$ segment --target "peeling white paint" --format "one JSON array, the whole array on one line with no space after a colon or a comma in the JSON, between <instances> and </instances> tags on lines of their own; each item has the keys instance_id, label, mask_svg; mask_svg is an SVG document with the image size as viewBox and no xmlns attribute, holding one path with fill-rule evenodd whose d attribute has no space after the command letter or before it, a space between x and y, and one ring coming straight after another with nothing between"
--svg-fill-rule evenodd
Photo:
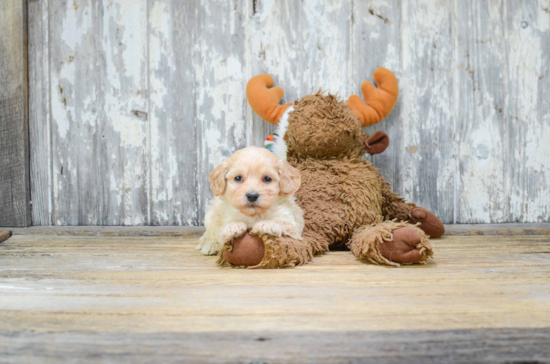
<instances>
[{"instance_id":1,"label":"peeling white paint","mask_svg":"<svg viewBox=\"0 0 550 364\"><path fill-rule=\"evenodd\" d=\"M142 123L137 118L133 116L117 114L112 120L111 119L113 131L119 133L120 138L121 146L129 148L135 147L136 148L141 148L143 145L146 137Z\"/></svg>"},{"instance_id":2,"label":"peeling white paint","mask_svg":"<svg viewBox=\"0 0 550 364\"><path fill-rule=\"evenodd\" d=\"M283 102L289 102L321 88L346 98L359 93L361 82L372 79L372 72L380 65L394 70L400 81L400 101L390 117L367 131L383 130L390 135L391 145L384 154L370 158L402 195L436 212L447 222L549 221L550 217L550 173L547 168L550 151L550 114L547 103L550 57L547 53L550 27L549 0L527 3L470 1L460 6L447 1L353 1L329 2L324 0L290 1L263 0L256 3L255 15L250 2L199 2L115 0L101 3L81 2L76 10L72 3L50 3L50 14L34 14L30 21L49 22L51 75L37 84L49 85L51 124L51 166L32 165L51 180L51 219L57 224L201 224L204 205L210 196L207 173L238 148L260 142L275 129L255 116L245 101L246 81L262 71L271 74L286 93Z\"/></svg>"}]
</instances>

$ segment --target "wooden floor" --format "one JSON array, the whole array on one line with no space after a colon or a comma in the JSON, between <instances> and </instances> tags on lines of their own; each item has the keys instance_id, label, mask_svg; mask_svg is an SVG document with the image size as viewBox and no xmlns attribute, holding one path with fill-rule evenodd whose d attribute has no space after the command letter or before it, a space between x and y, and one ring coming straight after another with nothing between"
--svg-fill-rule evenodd
<instances>
[{"instance_id":1,"label":"wooden floor","mask_svg":"<svg viewBox=\"0 0 550 364\"><path fill-rule=\"evenodd\" d=\"M216 267L214 257L203 257L194 249L199 232L195 231L179 236L83 236L46 234L38 235L15 235L0 245L0 363L31 362L241 362L245 363L304 362L361 362L367 358L373 362L543 362L550 361L550 235L449 236L432 241L436 255L428 265L394 268L365 264L346 252L332 252L303 267L277 270L247 270Z\"/></svg>"}]
</instances>

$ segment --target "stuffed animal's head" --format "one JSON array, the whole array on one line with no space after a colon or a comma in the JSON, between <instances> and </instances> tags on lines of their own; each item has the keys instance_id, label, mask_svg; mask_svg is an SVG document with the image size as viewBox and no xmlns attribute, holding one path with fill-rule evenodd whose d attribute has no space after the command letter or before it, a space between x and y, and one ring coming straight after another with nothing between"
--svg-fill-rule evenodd
<instances>
[{"instance_id":1,"label":"stuffed animal's head","mask_svg":"<svg viewBox=\"0 0 550 364\"><path fill-rule=\"evenodd\" d=\"M250 80L247 86L247 98L254 111L265 120L277 125L276 137L274 147L275 154L284 160L289 156L322 158L348 154L360 155L364 153L377 154L385 150L389 144L389 137L384 132L377 132L372 135L362 134L362 127L376 124L381 121L392 111L398 96L398 84L393 72L380 67L374 74L374 79L379 87L377 88L368 81L363 82L362 91L366 104L356 95L351 96L346 103L331 94L325 95L320 91L313 95L306 96L292 104L278 105L285 92L279 87L272 87L274 82L271 76L265 74L256 76Z\"/></svg>"}]
</instances>

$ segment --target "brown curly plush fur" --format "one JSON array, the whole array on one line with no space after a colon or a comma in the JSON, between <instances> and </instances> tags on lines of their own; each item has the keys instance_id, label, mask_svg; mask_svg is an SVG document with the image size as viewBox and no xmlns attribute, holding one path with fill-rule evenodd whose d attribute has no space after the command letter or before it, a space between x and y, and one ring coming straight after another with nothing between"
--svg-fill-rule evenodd
<instances>
[{"instance_id":1,"label":"brown curly plush fur","mask_svg":"<svg viewBox=\"0 0 550 364\"><path fill-rule=\"evenodd\" d=\"M407 223L410 211L415 205L404 201L400 196L391 190L391 186L370 162L362 159L364 148L361 124L354 112L334 95L319 93L307 96L294 103L294 110L289 117L289 124L284 139L288 145L287 160L302 173L302 186L296 194L297 201L304 211L305 225L303 239L311 243L316 252L327 252L331 246L347 245L356 256L378 264L398 265L381 255L379 245L386 239L392 240L392 231L405 226L414 226ZM419 228L414 227L422 233L421 244L425 251L423 262L433 254L425 234Z\"/></svg>"},{"instance_id":2,"label":"brown curly plush fur","mask_svg":"<svg viewBox=\"0 0 550 364\"><path fill-rule=\"evenodd\" d=\"M294 110L289 116L289 124L284 139L288 146L287 156L323 158L344 154L363 155L363 142L361 138L361 124L358 120L356 114L334 95L325 95L319 90L317 94L305 96L294 104Z\"/></svg>"},{"instance_id":3,"label":"brown curly plush fur","mask_svg":"<svg viewBox=\"0 0 550 364\"><path fill-rule=\"evenodd\" d=\"M381 184L382 192L384 200L383 209L383 215L386 220L390 220L395 219L398 221L407 221L410 216L410 212L416 205L413 203L408 203L398 194L394 192L391 188L391 184L381 178Z\"/></svg>"},{"instance_id":4,"label":"brown curly plush fur","mask_svg":"<svg viewBox=\"0 0 550 364\"><path fill-rule=\"evenodd\" d=\"M256 265L247 267L252 269L261 268L276 268L291 267L305 264L313 258L314 252L314 245L307 243L306 241L284 236L282 237L275 237L264 235L259 237L263 242L265 250L264 256L261 262ZM245 268L247 266L238 266L226 261L224 251L233 249L230 244L226 244L219 253L217 262L220 266L226 264L241 268Z\"/></svg>"},{"instance_id":5,"label":"brown curly plush fur","mask_svg":"<svg viewBox=\"0 0 550 364\"><path fill-rule=\"evenodd\" d=\"M376 264L397 265L391 258L401 252L408 254L412 251L420 259L413 262L423 263L434 254L427 237L418 224L409 224L411 211L416 205L407 202L392 190L391 186L371 163L361 158L368 146L368 135L362 135L361 123L356 113L334 95L325 95L320 91L313 95L308 95L294 103L294 110L290 112L284 140L287 145L287 161L301 172L302 184L296 195L297 204L303 209L305 222L303 240L289 238L261 236L265 246L265 254L261 263L250 268L269 268L295 266L305 264L313 258L314 254L327 252L331 247L347 247L359 258ZM226 264L223 250L220 254L219 264ZM393 240L396 235L407 241ZM431 221L439 220L434 215ZM387 148L387 142L380 150Z\"/></svg>"},{"instance_id":6,"label":"brown curly plush fur","mask_svg":"<svg viewBox=\"0 0 550 364\"><path fill-rule=\"evenodd\" d=\"M412 226L404 221L398 222L396 220L388 221L383 221L379 218L378 221L370 225L363 226L357 229L348 244L353 254L360 258L375 264L384 264L398 266L400 265L380 254L381 244L387 244L387 242L393 240L393 231L403 227L409 226L415 229L422 238L416 248L422 251L422 259L417 263L425 264L427 258L432 256L433 252L430 244L428 238L422 230L416 226Z\"/></svg>"}]
</instances>

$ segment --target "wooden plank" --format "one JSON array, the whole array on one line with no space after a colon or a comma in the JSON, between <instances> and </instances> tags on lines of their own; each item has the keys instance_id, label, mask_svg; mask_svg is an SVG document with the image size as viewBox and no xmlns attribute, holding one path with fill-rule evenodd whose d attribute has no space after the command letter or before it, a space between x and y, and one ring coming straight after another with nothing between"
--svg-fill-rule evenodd
<instances>
[{"instance_id":1,"label":"wooden plank","mask_svg":"<svg viewBox=\"0 0 550 364\"><path fill-rule=\"evenodd\" d=\"M28 17L29 49L28 53L29 73L29 121L31 189L32 203L32 225L52 225L52 169L50 98L50 84L49 21L48 0L39 1L29 1L28 6Z\"/></svg>"},{"instance_id":2,"label":"wooden plank","mask_svg":"<svg viewBox=\"0 0 550 364\"><path fill-rule=\"evenodd\" d=\"M349 252L333 252L316 258L308 265L293 269L269 270L247 270L216 267L214 257L201 256L194 248L198 238L144 237L115 238L36 236L14 236L0 246L0 318L3 330L18 332L28 330L55 332L78 331L92 334L113 333L203 332L320 331L344 332L349 331L369 332L384 330L442 330L496 328L550 328L550 239L546 236L446 237L433 242L436 257L424 266L409 266L395 269L367 264L358 260Z\"/></svg>"},{"instance_id":3,"label":"wooden plank","mask_svg":"<svg viewBox=\"0 0 550 364\"><path fill-rule=\"evenodd\" d=\"M259 363L357 363L361 362L380 363L403 361L410 363L470 363L474 362L493 363L511 362L520 363L542 363L550 360L550 351L547 342L550 330L546 329L533 330L523 329L473 329L467 330L425 331L413 330L404 331L354 332L261 332L203 333L189 334L185 333L123 334L105 334L95 335L81 332L51 333L25 331L20 333L0 332L3 341L4 357L9 362L43 363L46 359L57 362L72 361L82 357L87 362L118 363L122 361L136 363L161 362L165 363L180 362L183 357L186 363L216 363L220 362Z\"/></svg>"},{"instance_id":4,"label":"wooden plank","mask_svg":"<svg viewBox=\"0 0 550 364\"><path fill-rule=\"evenodd\" d=\"M550 1L523 1L519 2L507 1L505 5L506 9L505 28L507 63L507 99L508 105L505 116L509 124L506 146L509 151L506 170L509 183L508 195L509 199L509 211L507 221L529 222L548 221L550 214L550 173L548 169L550 150L550 105L547 101L550 93L550 18Z\"/></svg>"},{"instance_id":5,"label":"wooden plank","mask_svg":"<svg viewBox=\"0 0 550 364\"><path fill-rule=\"evenodd\" d=\"M393 144L393 152L399 163L399 172L401 179L399 191L409 200L432 211L445 223L453 223L455 206L453 198L455 185L454 179L456 172L453 115L454 89L452 79L454 58L452 25L454 5L450 1L410 0L401 3L401 14L400 35L402 71L400 116L398 120L402 134L402 139ZM384 174L384 166L380 166Z\"/></svg>"},{"instance_id":6,"label":"wooden plank","mask_svg":"<svg viewBox=\"0 0 550 364\"><path fill-rule=\"evenodd\" d=\"M393 71L398 79L400 86L400 97L392 113L379 124L366 128L365 131L369 133L379 130L386 132L390 138L390 147L383 153L372 157L366 156L381 172L392 185L394 190L405 197L410 198L404 189L405 169L410 167L405 167L401 157L408 142L405 137L404 123L407 123L409 118L404 109L403 100L408 91L406 87L406 74L404 74L401 60L401 37L402 9L400 1L394 0L387 2L354 2L353 12L352 69L351 77L352 87L351 93L361 96L361 84L366 80L373 82L372 76L375 69L379 67L384 67Z\"/></svg>"},{"instance_id":7,"label":"wooden plank","mask_svg":"<svg viewBox=\"0 0 550 364\"><path fill-rule=\"evenodd\" d=\"M27 57L27 2L19 0L7 0L0 3L0 85L0 149L0 226L30 226L29 158L28 123L28 80Z\"/></svg>"},{"instance_id":8,"label":"wooden plank","mask_svg":"<svg viewBox=\"0 0 550 364\"><path fill-rule=\"evenodd\" d=\"M506 223L504 224L465 224L445 225L445 235L452 236L485 235L550 235L550 223Z\"/></svg>"},{"instance_id":9,"label":"wooden plank","mask_svg":"<svg viewBox=\"0 0 550 364\"><path fill-rule=\"evenodd\" d=\"M123 0L106 3L52 0L50 7L50 39L56 39L50 44L51 74L51 111L55 124L52 129L53 174L53 223L57 225L139 225L147 223L147 58L147 9L145 0L137 1Z\"/></svg>"},{"instance_id":10,"label":"wooden plank","mask_svg":"<svg viewBox=\"0 0 550 364\"><path fill-rule=\"evenodd\" d=\"M92 236L101 237L144 236L171 236L175 237L179 236L200 237L204 232L204 226L187 226L183 227L177 226L139 226L135 227L117 226L87 226L83 227L77 226L67 226L63 227L57 226L37 226L12 230L13 235L43 235L66 236Z\"/></svg>"},{"instance_id":11,"label":"wooden plank","mask_svg":"<svg viewBox=\"0 0 550 364\"><path fill-rule=\"evenodd\" d=\"M251 361L278 362L388 361L406 358L410 362L444 362L450 358L455 362L545 360L550 356L547 343L550 325L547 302L550 297L548 237L448 238L436 240L436 264L395 270L364 264L345 252L331 253L315 259L314 263L295 269L256 271L216 268L213 257L200 256L193 248L196 239L183 241L179 238L89 238L28 236L12 238L0 247L0 294L0 319L2 323L0 351L6 362L35 362L98 358L103 362L147 362L151 359L169 362L185 357L187 362Z\"/></svg>"},{"instance_id":12,"label":"wooden plank","mask_svg":"<svg viewBox=\"0 0 550 364\"><path fill-rule=\"evenodd\" d=\"M101 53L105 58L104 66L100 70L102 77L104 124L100 126L97 135L102 148L100 156L108 173L104 176L105 181L101 193L103 205L100 225L148 225L148 150L147 141L148 113L148 96L147 71L148 63L147 0L113 0L103 4L98 16L101 27L97 32ZM100 176L102 170L90 171ZM80 211L84 211L88 208L83 204Z\"/></svg>"},{"instance_id":13,"label":"wooden plank","mask_svg":"<svg viewBox=\"0 0 550 364\"><path fill-rule=\"evenodd\" d=\"M25 228L16 228L12 229L13 235L49 235L62 236L66 235L77 236L172 236L187 236L200 237L204 231L204 226L189 226L185 227L169 226L149 226L127 227L97 226L88 226L84 227L70 226L61 227L57 226L36 226ZM537 223L533 224L523 223L516 223L512 224L468 224L446 225L445 236L499 235L550 235L550 223Z\"/></svg>"},{"instance_id":14,"label":"wooden plank","mask_svg":"<svg viewBox=\"0 0 550 364\"><path fill-rule=\"evenodd\" d=\"M350 22L352 15L352 2L348 0L335 3L330 1L310 2L283 1L265 2L256 2L248 8L250 20L247 24L247 54L248 70L247 79L260 73L267 73L273 76L277 85L283 88L285 95L282 102L292 102L299 98L316 92L320 88L346 99L350 94L350 68L351 34ZM248 118L254 117L253 132L251 144L263 145L265 138L275 129L253 113L249 107Z\"/></svg>"},{"instance_id":15,"label":"wooden plank","mask_svg":"<svg viewBox=\"0 0 550 364\"><path fill-rule=\"evenodd\" d=\"M245 101L244 88L250 76L268 71L286 91L285 103L322 88L345 97L358 92L361 81L372 78L373 69L383 65L393 70L401 81L401 97L394 112L382 123L367 130L385 130L393 141L388 151L371 159L405 197L432 210L446 222L464 223L491 222L547 222L550 218L547 164L550 110L545 98L549 87L548 1L497 2L459 6L448 2L414 0L381 2L279 1L185 2L170 0L95 2L44 0L29 2L30 60L30 151L34 224L79 225L200 225L210 193L207 177L210 170L236 149L249 145L261 145L274 128L256 117ZM4 143L14 143L13 137L2 139Z\"/></svg>"},{"instance_id":16,"label":"wooden plank","mask_svg":"<svg viewBox=\"0 0 550 364\"><path fill-rule=\"evenodd\" d=\"M196 18L197 6L196 2L185 2L174 0L150 0L149 5L149 53L150 123L150 216L149 225L199 225L197 172L198 154L197 150L198 130L195 95L196 88L194 66L194 58L199 51L195 43L198 39L198 23Z\"/></svg>"},{"instance_id":17,"label":"wooden plank","mask_svg":"<svg viewBox=\"0 0 550 364\"><path fill-rule=\"evenodd\" d=\"M98 41L94 35L98 33L99 25L98 8L92 4L76 3L59 0L49 0L49 37L52 41L49 46L50 58L50 110L52 123L51 134L52 171L51 176L53 189L52 204L52 224L57 225L98 224L102 219L102 203L101 192L105 175L98 176L97 171L105 169L101 156L101 145L98 139L99 129L105 121L102 105L101 74L98 61L100 57ZM81 194L88 197L81 202Z\"/></svg>"},{"instance_id":18,"label":"wooden plank","mask_svg":"<svg viewBox=\"0 0 550 364\"><path fill-rule=\"evenodd\" d=\"M245 120L245 86L246 81L243 70L245 47L244 48L243 6L250 4L241 0L223 1L208 1L204 0L199 2L195 20L197 24L197 40L194 45L195 49L193 63L196 84L195 93L195 103L197 132L196 147L198 153L197 172L193 179L197 184L197 220L202 224L204 220L204 214L208 201L212 196L208 179L209 173L236 150L246 146L248 133Z\"/></svg>"},{"instance_id":19,"label":"wooden plank","mask_svg":"<svg viewBox=\"0 0 550 364\"><path fill-rule=\"evenodd\" d=\"M354 4L353 78L355 94L361 95L360 86L364 80L372 80L372 74L377 67L385 67L393 70L400 82L400 98L392 114L379 124L366 129L370 133L381 129L390 136L390 148L382 154L369 158L393 186L394 190L407 199L434 212L445 224L453 221L454 204L452 198L454 191L454 153L452 139L452 110L451 105L453 86L448 77L453 54L452 34L449 25L453 13L452 4L446 1L395 1L391 2L361 2Z\"/></svg>"},{"instance_id":20,"label":"wooden plank","mask_svg":"<svg viewBox=\"0 0 550 364\"><path fill-rule=\"evenodd\" d=\"M503 2L484 3L473 1L455 7L454 27L456 36L455 43L456 67L455 72L456 94L455 110L457 123L456 132L457 154L460 158L459 168L455 175L457 179L455 223L473 223L486 222L495 223L508 221L509 211L510 182L508 178L507 167L511 151L508 146L509 122L507 116L508 110L506 81L507 77L505 25L505 7Z\"/></svg>"}]
</instances>

